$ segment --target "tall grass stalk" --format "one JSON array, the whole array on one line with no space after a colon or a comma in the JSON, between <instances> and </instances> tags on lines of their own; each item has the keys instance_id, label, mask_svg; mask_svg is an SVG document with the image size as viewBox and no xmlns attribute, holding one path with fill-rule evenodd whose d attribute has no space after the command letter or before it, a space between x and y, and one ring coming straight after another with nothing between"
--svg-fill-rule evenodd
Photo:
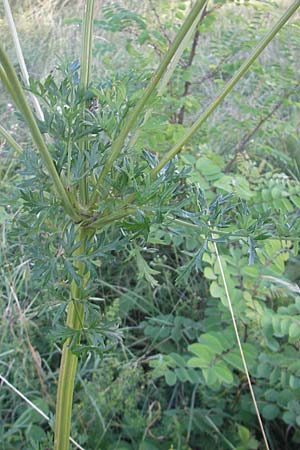
<instances>
[{"instance_id":1,"label":"tall grass stalk","mask_svg":"<svg viewBox=\"0 0 300 450\"><path fill-rule=\"evenodd\" d=\"M15 140L11 135L4 127L0 125L0 134L7 142L17 153L17 154L21 154L23 150L22 149L22 148Z\"/></svg>"},{"instance_id":2,"label":"tall grass stalk","mask_svg":"<svg viewBox=\"0 0 300 450\"><path fill-rule=\"evenodd\" d=\"M71 427L72 404L73 400L74 386L78 360L78 356L73 353L70 347L71 343L79 345L79 337L76 343L72 342L72 338L68 338L64 343L63 347L59 373L59 377L56 406L54 445L54 450L64 450L69 448L69 439ZM81 295L81 291L84 287L87 280L88 275L84 276L85 266L83 262L77 262L78 275L81 281L80 287L73 279L71 286L71 290L70 294L71 300L68 306L66 326L74 330L78 330L83 328L84 316L84 307L80 299ZM77 251L77 255L84 254L85 238L85 231L80 228L78 238L81 244Z\"/></svg>"},{"instance_id":3,"label":"tall grass stalk","mask_svg":"<svg viewBox=\"0 0 300 450\"><path fill-rule=\"evenodd\" d=\"M164 74L157 87L157 92L158 96L162 95L164 90L167 86L177 66L184 51L187 47L196 29L200 22L208 2L206 1L198 14L195 18L188 31L177 49ZM137 129L131 138L129 143L129 147L133 147L137 140L140 133L140 129ZM151 115L152 110L148 109L145 115L145 123Z\"/></svg>"},{"instance_id":4,"label":"tall grass stalk","mask_svg":"<svg viewBox=\"0 0 300 450\"><path fill-rule=\"evenodd\" d=\"M11 10L10 5L8 0L3 0L5 13L6 15L8 24L14 43L17 57L20 67L24 82L26 86L29 86L29 76L22 50L18 35ZM44 119L44 115L42 111L41 107L35 95L30 92L30 96L36 112L38 118L43 121Z\"/></svg>"},{"instance_id":5,"label":"tall grass stalk","mask_svg":"<svg viewBox=\"0 0 300 450\"><path fill-rule=\"evenodd\" d=\"M83 26L82 54L81 60L80 83L81 95L84 96L87 90L90 78L91 68L92 46L93 20L94 4L94 0L90 0L86 2ZM88 201L88 193L87 178L83 176L80 185L80 202L85 206ZM80 144L80 148L83 153L87 148L88 140L87 138L82 140ZM83 103L83 108L82 115L84 119L85 113L85 103Z\"/></svg>"},{"instance_id":6,"label":"tall grass stalk","mask_svg":"<svg viewBox=\"0 0 300 450\"><path fill-rule=\"evenodd\" d=\"M242 346L236 321L232 303L230 294L224 271L222 263L216 242L216 236L212 233L213 244L214 250L216 255L217 261L220 271L221 277L225 291L226 298L227 300L232 322L238 346L247 380L248 385L253 403L262 435L266 450L270 450L267 437L265 431L263 424L258 406L252 384L246 360Z\"/></svg>"}]
</instances>

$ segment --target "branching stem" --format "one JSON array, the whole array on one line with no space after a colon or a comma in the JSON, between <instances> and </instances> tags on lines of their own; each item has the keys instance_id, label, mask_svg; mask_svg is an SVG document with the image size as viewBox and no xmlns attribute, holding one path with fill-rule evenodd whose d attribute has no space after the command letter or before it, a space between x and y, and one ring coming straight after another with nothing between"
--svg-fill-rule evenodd
<instances>
[{"instance_id":1,"label":"branching stem","mask_svg":"<svg viewBox=\"0 0 300 450\"><path fill-rule=\"evenodd\" d=\"M129 115L119 135L112 145L111 153L105 164L99 177L91 199L90 206L93 206L98 199L99 189L105 177L111 168L114 162L120 153L123 145L129 133L135 124L141 112L152 94L155 90L182 41L196 18L202 9L207 0L197 0L191 11L183 24L172 45L164 57L141 98L137 103Z\"/></svg>"}]
</instances>

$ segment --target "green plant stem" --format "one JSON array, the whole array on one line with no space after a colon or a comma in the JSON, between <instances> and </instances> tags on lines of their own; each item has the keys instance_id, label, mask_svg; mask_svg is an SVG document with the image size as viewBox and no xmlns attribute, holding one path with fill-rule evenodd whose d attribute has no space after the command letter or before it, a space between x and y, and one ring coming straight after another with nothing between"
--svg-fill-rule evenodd
<instances>
[{"instance_id":1,"label":"green plant stem","mask_svg":"<svg viewBox=\"0 0 300 450\"><path fill-rule=\"evenodd\" d=\"M185 35L177 49L170 63L166 69L159 84L157 88L157 92L160 97L163 93L163 92L170 80L177 66L184 51L187 47L197 26L200 22L204 11L206 6L207 6L207 2L204 2L203 7L195 18L188 31ZM141 128L138 128L134 133L130 139L129 147L133 147L135 144L139 136ZM145 115L144 122L146 122L152 113L152 109L148 109Z\"/></svg>"},{"instance_id":2,"label":"green plant stem","mask_svg":"<svg viewBox=\"0 0 300 450\"><path fill-rule=\"evenodd\" d=\"M70 347L72 338L68 338L63 345L59 376L57 395L55 423L54 450L69 450L69 440L71 425L72 406L74 387L78 358L72 351ZM84 309L83 305L80 301L81 291L85 286L88 279L88 274L85 274L85 263L79 260L76 266L81 281L80 286L73 280L71 284L71 301L68 306L66 326L74 330L79 330L83 327L84 315ZM80 228L78 235L78 239L81 243L76 253L76 257L85 253L85 239L88 232Z\"/></svg>"},{"instance_id":3,"label":"green plant stem","mask_svg":"<svg viewBox=\"0 0 300 450\"><path fill-rule=\"evenodd\" d=\"M2 65L0 72L0 76L9 92L16 105L24 117L30 130L33 139L44 161L46 167L51 177L57 192L62 202L66 212L76 221L81 220L70 200L57 171L50 153L40 131L17 76L15 71L10 62L0 42L0 62Z\"/></svg>"},{"instance_id":4,"label":"green plant stem","mask_svg":"<svg viewBox=\"0 0 300 450\"><path fill-rule=\"evenodd\" d=\"M18 154L22 153L22 149L21 147L10 134L11 133L7 132L0 124L0 134L7 142Z\"/></svg>"},{"instance_id":5,"label":"green plant stem","mask_svg":"<svg viewBox=\"0 0 300 450\"><path fill-rule=\"evenodd\" d=\"M138 209L137 207L124 207L116 212L97 218L95 218L95 220L88 219L86 224L83 220L82 225L87 229L93 229L98 230L105 226L122 219L132 214L136 214Z\"/></svg>"},{"instance_id":6,"label":"green plant stem","mask_svg":"<svg viewBox=\"0 0 300 450\"><path fill-rule=\"evenodd\" d=\"M92 45L93 22L94 4L94 0L87 0L85 4L85 10L83 24L83 35L82 46L81 61L80 84L81 95L84 96L87 90L89 82L91 69ZM82 177L80 184L80 198L83 205L85 205L88 201L88 196L87 177ZM80 149L82 153L87 149L88 143L88 139L84 138L80 143ZM86 103L83 102L82 117L84 120ZM85 171L85 167L83 170Z\"/></svg>"},{"instance_id":7,"label":"green plant stem","mask_svg":"<svg viewBox=\"0 0 300 450\"><path fill-rule=\"evenodd\" d=\"M157 165L152 171L152 176L154 176L164 167L166 163L170 161L199 129L202 125L210 116L218 106L233 89L237 83L250 67L266 47L300 6L300 0L296 0L287 10L269 32L259 43L255 48L247 60L245 61L237 72L225 86L223 90L219 95L200 116L197 120L181 139L165 154Z\"/></svg>"},{"instance_id":8,"label":"green plant stem","mask_svg":"<svg viewBox=\"0 0 300 450\"><path fill-rule=\"evenodd\" d=\"M105 164L99 177L95 188L91 198L90 206L93 207L98 197L98 191L106 175L111 168L114 162L120 153L123 145L129 133L135 124L141 112L160 81L182 41L205 4L207 0L197 0L182 26L175 39L172 45L167 52L156 71L141 98L137 103L129 115L119 135L113 143L112 146L111 153Z\"/></svg>"},{"instance_id":9,"label":"green plant stem","mask_svg":"<svg viewBox=\"0 0 300 450\"><path fill-rule=\"evenodd\" d=\"M3 83L7 90L10 94L13 101L18 109L21 110L20 103L19 105L19 100L12 87L5 71L1 64L0 65L0 77Z\"/></svg>"},{"instance_id":10,"label":"green plant stem","mask_svg":"<svg viewBox=\"0 0 300 450\"><path fill-rule=\"evenodd\" d=\"M89 82L91 69L92 44L93 22L94 4L94 0L87 0L85 5L85 9L83 25L83 29L82 52L81 61L80 84L80 88L83 94L85 94Z\"/></svg>"}]
</instances>

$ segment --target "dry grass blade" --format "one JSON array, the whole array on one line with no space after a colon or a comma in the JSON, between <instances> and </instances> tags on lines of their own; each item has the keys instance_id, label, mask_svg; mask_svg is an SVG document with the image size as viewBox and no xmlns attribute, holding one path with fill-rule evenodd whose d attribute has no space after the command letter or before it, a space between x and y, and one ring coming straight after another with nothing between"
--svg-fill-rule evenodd
<instances>
[{"instance_id":1,"label":"dry grass blade","mask_svg":"<svg viewBox=\"0 0 300 450\"><path fill-rule=\"evenodd\" d=\"M270 450L267 438L260 414L256 399L252 385L248 368L244 353L238 331L237 324L234 313L231 299L223 268L222 262L219 253L217 245L215 241L216 237L212 234L213 241L213 245L220 271L225 291L231 317L240 353L248 384L250 392L256 413L259 424L263 438L266 449Z\"/></svg>"},{"instance_id":2,"label":"dry grass blade","mask_svg":"<svg viewBox=\"0 0 300 450\"><path fill-rule=\"evenodd\" d=\"M8 0L3 0L5 12L7 19L8 24L14 43L17 57L20 67L25 85L29 87L29 76L28 72L21 47L17 32L12 13ZM37 116L40 120L44 121L44 115L42 111L41 107L36 97L32 94L30 94Z\"/></svg>"},{"instance_id":3,"label":"dry grass blade","mask_svg":"<svg viewBox=\"0 0 300 450\"><path fill-rule=\"evenodd\" d=\"M39 408L32 402L21 392L7 380L4 376L0 374L0 378L1 382L8 386L11 390L21 398L33 409L40 415L45 419L50 422L50 417L48 416ZM79 445L74 439L70 437L69 439L72 444L75 445L76 448L80 450L84 450L85 449Z\"/></svg>"}]
</instances>

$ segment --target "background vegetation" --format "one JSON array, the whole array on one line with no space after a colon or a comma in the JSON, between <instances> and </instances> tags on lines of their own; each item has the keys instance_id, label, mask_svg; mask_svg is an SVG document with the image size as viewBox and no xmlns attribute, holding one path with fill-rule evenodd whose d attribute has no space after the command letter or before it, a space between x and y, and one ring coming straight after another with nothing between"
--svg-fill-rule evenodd
<instances>
[{"instance_id":1,"label":"background vegetation","mask_svg":"<svg viewBox=\"0 0 300 450\"><path fill-rule=\"evenodd\" d=\"M263 449L255 414L235 341L220 274L213 249L197 229L183 227L180 217L163 228L153 223L145 235L145 252L138 253L129 245L125 252L116 243L107 249L103 246L95 271L93 304L100 306L104 327L120 326L101 352L83 352L77 376L72 435L85 449L238 449ZM220 230L219 244L249 367L271 448L292 450L300 447L300 372L299 349L300 330L299 249L300 165L299 64L300 20L296 15L266 50L231 95L187 146L177 162L179 170L188 166L189 172L183 176L191 193L200 188L197 199L202 210ZM62 333L65 304L63 298L72 259L72 235L66 236L44 211L33 169L42 171L30 147L23 123L5 93L1 91L0 120L28 150L21 158L1 140L0 180L2 196L0 208L1 240L1 288L0 373L49 415L53 414L60 353L56 340ZM162 98L154 100L153 113L134 137L137 148L148 152L162 154L183 134L186 126L213 99L289 2L255 1L216 1L210 3L196 32ZM94 26L93 79L108 135L127 98L137 98L179 27L190 5L188 1L96 2L97 13ZM76 78L81 42L82 1L11 2L29 72L34 80L42 80L42 85L32 82L32 90L45 89L43 96L58 110L64 106L63 90L55 92L46 84L50 74L58 83ZM3 384L0 392L1 416L0 439L5 450L52 447L51 426ZM17 68L14 52L4 17L0 24L0 34ZM38 204L35 220L26 213L26 204ZM59 133L57 114L48 131ZM109 240L114 243L115 230L109 230ZM91 101L91 109L98 107Z\"/></svg>"}]
</instances>

